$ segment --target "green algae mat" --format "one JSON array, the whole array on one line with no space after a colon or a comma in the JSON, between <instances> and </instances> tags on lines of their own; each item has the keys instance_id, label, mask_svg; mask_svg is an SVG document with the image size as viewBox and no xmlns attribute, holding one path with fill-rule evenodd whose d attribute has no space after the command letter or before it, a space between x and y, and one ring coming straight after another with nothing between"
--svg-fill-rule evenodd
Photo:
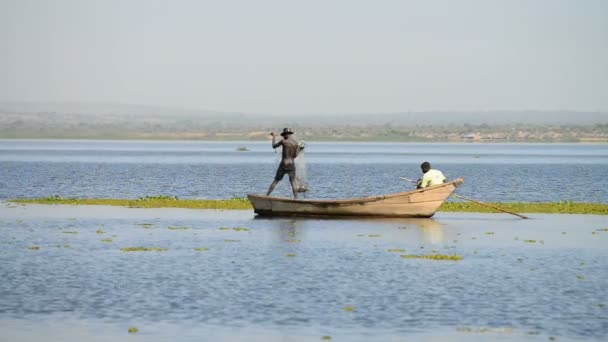
<instances>
[{"instance_id":1,"label":"green algae mat","mask_svg":"<svg viewBox=\"0 0 608 342\"><path fill-rule=\"evenodd\" d=\"M179 199L174 196L149 196L136 199L106 199L84 198L67 198L56 196L27 199L14 199L9 202L28 204L55 204L78 205L104 205L121 206L137 208L180 208L203 209L242 210L251 210L252 206L247 198L235 198L215 200L203 199ZM528 203L522 202L494 202L490 204L518 213L579 214L608 215L608 204L600 203L590 203L564 201L550 203L532 202ZM467 202L445 202L438 211L450 212L500 213L495 210L475 203Z\"/></svg>"}]
</instances>

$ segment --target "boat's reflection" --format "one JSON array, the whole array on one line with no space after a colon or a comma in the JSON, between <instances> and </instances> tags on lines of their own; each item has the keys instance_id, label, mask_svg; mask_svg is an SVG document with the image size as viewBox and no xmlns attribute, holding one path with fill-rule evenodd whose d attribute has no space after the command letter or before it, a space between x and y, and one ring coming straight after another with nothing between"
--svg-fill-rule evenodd
<instances>
[{"instance_id":1,"label":"boat's reflection","mask_svg":"<svg viewBox=\"0 0 608 342\"><path fill-rule=\"evenodd\" d=\"M446 242L445 225L432 218L372 218L328 217L319 218L311 217L257 217L256 215L255 220L265 220L272 224L277 230L278 238L284 241L293 241L302 239L308 233L309 229L302 229L308 227L323 227L324 233L329 238L337 233L332 232L331 226L342 227L344 224L357 223L351 227L354 235L366 232L370 234L379 233L384 237L388 239L407 240L417 240L420 242L431 244L442 244ZM344 230L340 230L343 237Z\"/></svg>"}]
</instances>

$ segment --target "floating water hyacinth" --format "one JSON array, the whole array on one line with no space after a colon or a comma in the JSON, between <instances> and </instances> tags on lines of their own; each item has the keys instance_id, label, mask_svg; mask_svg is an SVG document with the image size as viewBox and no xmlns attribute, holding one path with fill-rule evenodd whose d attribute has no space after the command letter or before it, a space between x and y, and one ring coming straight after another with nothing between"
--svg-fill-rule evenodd
<instances>
[{"instance_id":1,"label":"floating water hyacinth","mask_svg":"<svg viewBox=\"0 0 608 342\"><path fill-rule=\"evenodd\" d=\"M295 239L287 239L289 240L285 240L285 242L292 243L297 243L301 242L301 240Z\"/></svg>"},{"instance_id":2,"label":"floating water hyacinth","mask_svg":"<svg viewBox=\"0 0 608 342\"><path fill-rule=\"evenodd\" d=\"M61 233L68 234L78 234L78 232L76 231L64 231Z\"/></svg>"},{"instance_id":3,"label":"floating water hyacinth","mask_svg":"<svg viewBox=\"0 0 608 342\"><path fill-rule=\"evenodd\" d=\"M224 242L229 243L239 242L240 240L225 239Z\"/></svg>"},{"instance_id":4,"label":"floating water hyacinth","mask_svg":"<svg viewBox=\"0 0 608 342\"><path fill-rule=\"evenodd\" d=\"M101 242L108 243L112 243L113 241L112 239L108 238L104 239L102 239Z\"/></svg>"},{"instance_id":5,"label":"floating water hyacinth","mask_svg":"<svg viewBox=\"0 0 608 342\"><path fill-rule=\"evenodd\" d=\"M29 247L28 248L28 249L33 250L40 250L40 247L38 246L31 246Z\"/></svg>"},{"instance_id":6,"label":"floating water hyacinth","mask_svg":"<svg viewBox=\"0 0 608 342\"><path fill-rule=\"evenodd\" d=\"M190 229L190 227L184 226L169 226L168 229L171 230L186 230Z\"/></svg>"},{"instance_id":7,"label":"floating water hyacinth","mask_svg":"<svg viewBox=\"0 0 608 342\"><path fill-rule=\"evenodd\" d=\"M459 327L456 329L458 332L475 333L513 333L515 329L508 327Z\"/></svg>"},{"instance_id":8,"label":"floating water hyacinth","mask_svg":"<svg viewBox=\"0 0 608 342\"><path fill-rule=\"evenodd\" d=\"M322 335L321 340L325 340L327 341L332 339L332 337L330 336L323 336Z\"/></svg>"},{"instance_id":9,"label":"floating water hyacinth","mask_svg":"<svg viewBox=\"0 0 608 342\"><path fill-rule=\"evenodd\" d=\"M463 258L462 256L458 255L433 254L421 255L409 254L407 255L401 255L402 258L407 259L422 259L437 260L458 261L462 260Z\"/></svg>"},{"instance_id":10,"label":"floating water hyacinth","mask_svg":"<svg viewBox=\"0 0 608 342\"><path fill-rule=\"evenodd\" d=\"M382 235L378 234L368 234L368 237L373 238L379 237Z\"/></svg>"},{"instance_id":11,"label":"floating water hyacinth","mask_svg":"<svg viewBox=\"0 0 608 342\"><path fill-rule=\"evenodd\" d=\"M105 234L105 231L104 231L100 229L96 231L96 234Z\"/></svg>"},{"instance_id":12,"label":"floating water hyacinth","mask_svg":"<svg viewBox=\"0 0 608 342\"><path fill-rule=\"evenodd\" d=\"M527 239L523 241L526 243L535 243L538 241L531 239Z\"/></svg>"},{"instance_id":13,"label":"floating water hyacinth","mask_svg":"<svg viewBox=\"0 0 608 342\"><path fill-rule=\"evenodd\" d=\"M295 257L296 255L292 253L289 253L285 255L288 257Z\"/></svg>"},{"instance_id":14,"label":"floating water hyacinth","mask_svg":"<svg viewBox=\"0 0 608 342\"><path fill-rule=\"evenodd\" d=\"M577 275L577 279L579 280L583 280L586 278L582 275Z\"/></svg>"},{"instance_id":15,"label":"floating water hyacinth","mask_svg":"<svg viewBox=\"0 0 608 342\"><path fill-rule=\"evenodd\" d=\"M137 333L138 332L138 328L133 326L132 326L128 328L128 333L133 334Z\"/></svg>"},{"instance_id":16,"label":"floating water hyacinth","mask_svg":"<svg viewBox=\"0 0 608 342\"><path fill-rule=\"evenodd\" d=\"M154 224L148 223L138 223L135 225L141 226L141 227L146 229L150 228L154 226Z\"/></svg>"},{"instance_id":17,"label":"floating water hyacinth","mask_svg":"<svg viewBox=\"0 0 608 342\"><path fill-rule=\"evenodd\" d=\"M195 251L199 251L200 252L204 251L208 251L209 249L210 248L202 247L197 247L199 248L194 248Z\"/></svg>"},{"instance_id":18,"label":"floating water hyacinth","mask_svg":"<svg viewBox=\"0 0 608 342\"><path fill-rule=\"evenodd\" d=\"M399 249L395 248L397 249L389 249L386 251L390 252L399 253L403 253L406 251L403 249Z\"/></svg>"},{"instance_id":19,"label":"floating water hyacinth","mask_svg":"<svg viewBox=\"0 0 608 342\"><path fill-rule=\"evenodd\" d=\"M145 252L150 251L159 252L163 252L168 250L167 248L151 247L127 247L125 248L120 248L121 251L126 252Z\"/></svg>"},{"instance_id":20,"label":"floating water hyacinth","mask_svg":"<svg viewBox=\"0 0 608 342\"><path fill-rule=\"evenodd\" d=\"M492 232L485 232L486 235L493 235L496 233Z\"/></svg>"},{"instance_id":21,"label":"floating water hyacinth","mask_svg":"<svg viewBox=\"0 0 608 342\"><path fill-rule=\"evenodd\" d=\"M243 227L236 227L232 229L235 231L249 231L249 228Z\"/></svg>"},{"instance_id":22,"label":"floating water hyacinth","mask_svg":"<svg viewBox=\"0 0 608 342\"><path fill-rule=\"evenodd\" d=\"M217 229L222 230L226 231L224 230L230 230L230 228L228 227L221 227Z\"/></svg>"},{"instance_id":23,"label":"floating water hyacinth","mask_svg":"<svg viewBox=\"0 0 608 342\"><path fill-rule=\"evenodd\" d=\"M356 310L354 306L352 306L348 305L348 306L343 307L343 310L347 312L355 312Z\"/></svg>"}]
</instances>

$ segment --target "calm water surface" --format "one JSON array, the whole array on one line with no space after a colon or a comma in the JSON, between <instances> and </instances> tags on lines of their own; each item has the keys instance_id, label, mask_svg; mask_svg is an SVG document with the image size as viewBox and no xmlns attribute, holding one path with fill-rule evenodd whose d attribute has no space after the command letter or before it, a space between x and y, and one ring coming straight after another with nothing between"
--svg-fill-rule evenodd
<instances>
[{"instance_id":1,"label":"calm water surface","mask_svg":"<svg viewBox=\"0 0 608 342\"><path fill-rule=\"evenodd\" d=\"M319 341L325 335L336 341L388 340L392 341L549 340L604 340L608 339L608 220L604 215L532 215L532 220L519 220L507 215L439 213L432 219L403 220L356 220L258 219L249 211L208 211L204 210L16 205L0 201L0 341ZM274 176L279 156L264 142L211 142L0 140L0 199L47 196L129 198L161 194L190 198L224 198L264 192ZM355 197L401 191L412 186L398 182L398 177L418 178L420 162L428 160L450 178L462 176L466 179L458 193L489 201L587 201L608 203L608 145L556 144L442 144L309 143L305 154L311 198ZM403 259L402 254L452 253L463 257L462 262ZM163 252L121 252L122 247L161 247ZM277 189L276 195L289 196L285 181ZM128 335L128 326L139 327L139 334ZM250 151L237 152L242 145Z\"/></svg>"},{"instance_id":2,"label":"calm water surface","mask_svg":"<svg viewBox=\"0 0 608 342\"><path fill-rule=\"evenodd\" d=\"M175 195L181 198L218 198L241 197L249 193L264 193L274 177L280 154L273 151L269 142L131 141L27 140L0 140L0 199L57 195L71 197L134 198L149 195ZM400 182L398 177L419 178L419 164L426 159L450 178L465 177L465 184L458 193L489 201L555 201L566 200L608 203L608 144L440 144L418 143L325 143L309 142L305 154L307 177L310 187L309 198L344 198L383 194L411 188L410 184ZM288 182L282 182L277 188L275 195L290 196ZM238 152L237 147L247 147L250 151Z\"/></svg>"},{"instance_id":3,"label":"calm water surface","mask_svg":"<svg viewBox=\"0 0 608 342\"><path fill-rule=\"evenodd\" d=\"M356 220L256 219L250 211L215 211L176 209L135 209L114 207L18 205L0 203L0 341L101 341L105 340L180 341L250 340L263 341L317 341L328 335L334 340L364 341L369 340L511 340L605 340L608 336L608 231L608 220L603 216L561 215L534 215L527 221L500 214L472 214L440 213L433 219ZM463 261L438 261L401 258L402 254L426 254L431 253L462 255ZM168 248L163 252L122 252L119 248L140 246ZM141 331L135 337L126 333L129 326L136 326Z\"/></svg>"}]
</instances>

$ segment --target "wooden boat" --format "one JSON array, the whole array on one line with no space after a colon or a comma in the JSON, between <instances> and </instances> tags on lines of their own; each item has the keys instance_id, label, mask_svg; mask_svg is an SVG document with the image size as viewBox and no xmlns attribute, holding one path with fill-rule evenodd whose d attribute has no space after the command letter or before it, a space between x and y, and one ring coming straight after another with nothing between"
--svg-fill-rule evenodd
<instances>
[{"instance_id":1,"label":"wooden boat","mask_svg":"<svg viewBox=\"0 0 608 342\"><path fill-rule=\"evenodd\" d=\"M261 216L349 216L372 217L432 217L438 209L464 180L459 178L453 181L442 184L421 189L385 195L352 199L332 200L306 200L283 198L249 194L248 197L254 208L254 212Z\"/></svg>"}]
</instances>

